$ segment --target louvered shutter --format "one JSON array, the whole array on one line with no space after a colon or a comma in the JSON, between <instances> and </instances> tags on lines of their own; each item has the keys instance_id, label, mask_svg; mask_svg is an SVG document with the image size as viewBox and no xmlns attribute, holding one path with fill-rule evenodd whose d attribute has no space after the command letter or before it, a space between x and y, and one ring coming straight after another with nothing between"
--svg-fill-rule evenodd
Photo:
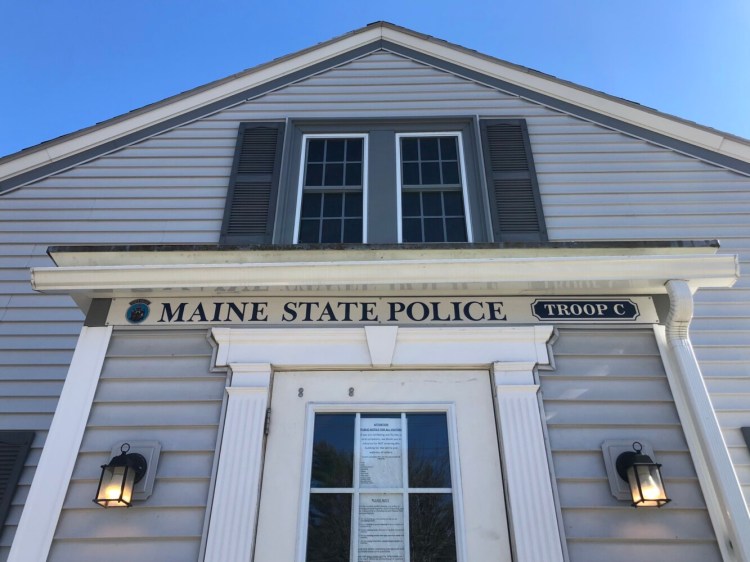
<instances>
[{"instance_id":1,"label":"louvered shutter","mask_svg":"<svg viewBox=\"0 0 750 562\"><path fill-rule=\"evenodd\" d=\"M0 530L3 526L11 506L11 501L19 479L34 436L34 431L0 431Z\"/></svg>"},{"instance_id":2,"label":"louvered shutter","mask_svg":"<svg viewBox=\"0 0 750 562\"><path fill-rule=\"evenodd\" d=\"M546 230L535 170L525 120L481 120L481 127L484 157L492 214L493 228L496 241L518 241L539 242L547 240Z\"/></svg>"},{"instance_id":3,"label":"louvered shutter","mask_svg":"<svg viewBox=\"0 0 750 562\"><path fill-rule=\"evenodd\" d=\"M230 245L255 244L270 243L273 231L273 225L278 186L284 126L282 123L242 123L240 127L228 192L220 243Z\"/></svg>"}]
</instances>

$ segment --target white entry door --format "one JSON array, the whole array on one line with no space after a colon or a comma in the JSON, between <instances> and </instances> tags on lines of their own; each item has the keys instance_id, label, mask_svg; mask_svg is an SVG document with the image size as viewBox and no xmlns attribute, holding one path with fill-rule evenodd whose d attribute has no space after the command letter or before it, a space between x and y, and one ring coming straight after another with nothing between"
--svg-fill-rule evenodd
<instances>
[{"instance_id":1,"label":"white entry door","mask_svg":"<svg viewBox=\"0 0 750 562\"><path fill-rule=\"evenodd\" d=\"M367 371L359 372L276 372L272 387L270 432L267 440L254 558L255 562L362 562L388 561L393 562L510 561L510 548L490 379L487 371Z\"/></svg>"}]
</instances>

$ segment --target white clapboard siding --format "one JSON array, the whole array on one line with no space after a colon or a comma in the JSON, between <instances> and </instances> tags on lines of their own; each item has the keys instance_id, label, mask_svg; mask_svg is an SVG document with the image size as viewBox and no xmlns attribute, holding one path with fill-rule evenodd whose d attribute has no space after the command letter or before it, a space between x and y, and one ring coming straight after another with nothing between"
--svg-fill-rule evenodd
<instances>
[{"instance_id":1,"label":"white clapboard siding","mask_svg":"<svg viewBox=\"0 0 750 562\"><path fill-rule=\"evenodd\" d=\"M578 562L615 562L651 558L646 552L656 552L658 561L707 562L721 560L704 501L683 435L652 331L647 329L617 330L562 328L553 349L557 369L540 373L541 387L564 526L571 560ZM663 463L663 475L672 503L660 510L635 510L626 502L616 500L611 494L601 450L602 442L612 439L645 439L653 446L658 462ZM639 536L638 543L650 545L636 554L633 536ZM622 369L623 359L633 367L629 372Z\"/></svg>"},{"instance_id":2,"label":"white clapboard siding","mask_svg":"<svg viewBox=\"0 0 750 562\"><path fill-rule=\"evenodd\" d=\"M88 244L217 244L239 121L288 118L479 116L488 117L527 118L551 240L588 240L721 238L727 252L750 250L750 228L739 212L747 207L750 182L746 177L531 102L387 52L378 52L265 95L178 127L0 196L0 337L28 336L9 345L0 343L0 381L17 385L13 396L44 399L45 407L53 408L47 398L58 391L73 352L69 338L62 348L39 343L77 334L83 317L67 297L35 295L30 288L25 268L51 264L45 253L49 245ZM700 302L725 301L731 309L717 316L710 307L700 308L692 334L697 347L717 343L712 331L719 330L739 346L750 327L750 315L730 312L734 305L742 302L746 293L714 292L697 295ZM722 392L712 396L718 409L735 388L745 393L750 371L745 361L721 359L721 348L717 359L704 358L701 365L708 380L722 383ZM52 414L31 405L32 412L0 413L7 428L47 428ZM750 454L740 446L737 427L725 427L742 483L750 487ZM0 561L6 557L22 504L14 498L14 507L0 539ZM611 361L623 376L639 377L640 362ZM29 482L45 434L39 432L23 478ZM202 446L212 438L198 428L181 433L185 447L200 439ZM94 430L83 443L99 451L108 447ZM627 218L637 216L665 217L647 226ZM738 416L750 427L750 405ZM609 218L615 215L626 219L615 228ZM737 287L750 290L750 282L742 279ZM585 225L583 219L607 218Z\"/></svg>"},{"instance_id":3,"label":"white clapboard siding","mask_svg":"<svg viewBox=\"0 0 750 562\"><path fill-rule=\"evenodd\" d=\"M142 560L180 561L197 559L203 527L225 383L224 373L210 373L208 368L211 352L205 330L170 332L151 332L115 330L107 356L53 543L49 560L132 560L135 551ZM102 509L92 502L101 472L100 465L109 460L111 448L123 441L158 440L162 447L153 494L148 500L128 509ZM127 549L112 548L112 539L116 544L129 545Z\"/></svg>"}]
</instances>

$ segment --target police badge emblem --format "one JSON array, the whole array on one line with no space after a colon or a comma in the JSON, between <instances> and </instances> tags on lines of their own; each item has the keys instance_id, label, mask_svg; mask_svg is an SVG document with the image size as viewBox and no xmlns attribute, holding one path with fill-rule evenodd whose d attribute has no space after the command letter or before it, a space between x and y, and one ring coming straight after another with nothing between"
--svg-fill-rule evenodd
<instances>
[{"instance_id":1,"label":"police badge emblem","mask_svg":"<svg viewBox=\"0 0 750 562\"><path fill-rule=\"evenodd\" d=\"M126 320L132 324L138 324L143 322L148 317L150 310L149 305L151 304L149 300L143 299L137 299L130 302L130 305L125 314Z\"/></svg>"}]
</instances>

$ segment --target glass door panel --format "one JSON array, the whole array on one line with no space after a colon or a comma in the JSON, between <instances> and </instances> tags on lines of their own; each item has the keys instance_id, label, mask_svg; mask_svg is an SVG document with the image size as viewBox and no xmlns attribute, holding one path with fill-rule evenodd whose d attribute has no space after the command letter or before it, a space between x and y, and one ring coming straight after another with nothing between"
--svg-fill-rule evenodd
<instances>
[{"instance_id":1,"label":"glass door panel","mask_svg":"<svg viewBox=\"0 0 750 562\"><path fill-rule=\"evenodd\" d=\"M359 561L382 560L397 562L424 560L457 561L447 412L382 412L376 413L358 412L352 413L315 413L314 422L307 531L306 560L355 560ZM351 523L342 524L346 508L350 508Z\"/></svg>"}]
</instances>

